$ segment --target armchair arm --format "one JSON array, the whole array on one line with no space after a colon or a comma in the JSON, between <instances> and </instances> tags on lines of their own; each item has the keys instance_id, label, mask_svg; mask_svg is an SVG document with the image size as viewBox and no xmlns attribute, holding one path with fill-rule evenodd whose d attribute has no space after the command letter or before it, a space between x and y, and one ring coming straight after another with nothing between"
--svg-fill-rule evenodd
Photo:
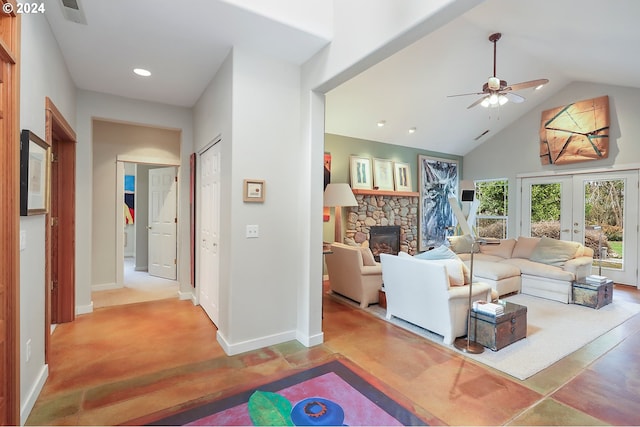
<instances>
[{"instance_id":1,"label":"armchair arm","mask_svg":"<svg viewBox=\"0 0 640 427\"><path fill-rule=\"evenodd\" d=\"M365 276L370 275L381 275L382 273L382 267L380 263L376 264L378 265L372 266L361 266L360 269L361 270L361 274Z\"/></svg>"},{"instance_id":2,"label":"armchair arm","mask_svg":"<svg viewBox=\"0 0 640 427\"><path fill-rule=\"evenodd\" d=\"M483 282L474 282L472 290L472 300L482 299L490 302L490 296L491 286ZM458 286L450 287L448 291L448 300L457 300L461 299L467 301L469 294L469 284L464 286Z\"/></svg>"}]
</instances>

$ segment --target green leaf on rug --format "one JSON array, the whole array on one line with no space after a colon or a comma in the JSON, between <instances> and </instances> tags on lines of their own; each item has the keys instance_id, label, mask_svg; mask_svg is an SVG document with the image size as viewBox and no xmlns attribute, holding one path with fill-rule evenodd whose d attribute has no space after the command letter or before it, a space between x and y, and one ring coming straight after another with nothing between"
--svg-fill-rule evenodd
<instances>
[{"instance_id":1,"label":"green leaf on rug","mask_svg":"<svg viewBox=\"0 0 640 427\"><path fill-rule=\"evenodd\" d=\"M259 426L293 426L291 415L292 405L286 398L276 393L257 391L250 396L248 403L248 409L250 417L254 425Z\"/></svg>"}]
</instances>

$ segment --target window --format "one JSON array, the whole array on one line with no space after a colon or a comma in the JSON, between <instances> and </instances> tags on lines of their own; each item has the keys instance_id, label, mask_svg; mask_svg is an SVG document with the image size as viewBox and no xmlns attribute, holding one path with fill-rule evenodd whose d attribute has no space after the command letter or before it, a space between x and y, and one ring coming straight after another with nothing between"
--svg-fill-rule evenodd
<instances>
[{"instance_id":1,"label":"window","mask_svg":"<svg viewBox=\"0 0 640 427\"><path fill-rule=\"evenodd\" d=\"M508 179L497 179L495 180L475 181L475 191L476 199L479 203L476 215L475 227L477 236L480 237L503 239L507 237L508 207Z\"/></svg>"}]
</instances>

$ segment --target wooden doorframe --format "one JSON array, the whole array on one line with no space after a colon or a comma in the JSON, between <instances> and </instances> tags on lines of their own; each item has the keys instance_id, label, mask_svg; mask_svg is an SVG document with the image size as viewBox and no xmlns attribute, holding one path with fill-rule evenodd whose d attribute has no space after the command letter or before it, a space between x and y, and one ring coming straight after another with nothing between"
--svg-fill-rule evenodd
<instances>
[{"instance_id":1,"label":"wooden doorframe","mask_svg":"<svg viewBox=\"0 0 640 427\"><path fill-rule=\"evenodd\" d=\"M45 269L45 363L48 363L49 349L49 339L51 332L51 323L69 322L75 320L75 204L76 184L75 180L76 162L76 133L50 98L45 97L45 127L46 141L52 146L51 183L51 208L46 216L45 241L46 264Z\"/></svg>"},{"instance_id":2,"label":"wooden doorframe","mask_svg":"<svg viewBox=\"0 0 640 427\"><path fill-rule=\"evenodd\" d=\"M19 188L20 165L19 160L20 136L19 121L20 109L19 105L20 75L20 16L13 13L0 13L0 163L2 167L0 182L0 255L0 379L0 425L20 425L20 250L19 235L20 231ZM10 4L9 9L16 10L16 0L1 0L1 4Z\"/></svg>"}]
</instances>

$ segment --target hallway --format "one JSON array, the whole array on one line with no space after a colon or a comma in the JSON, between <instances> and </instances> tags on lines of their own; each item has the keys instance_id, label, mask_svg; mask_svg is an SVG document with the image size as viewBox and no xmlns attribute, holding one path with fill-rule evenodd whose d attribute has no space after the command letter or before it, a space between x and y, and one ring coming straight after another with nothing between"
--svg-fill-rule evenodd
<instances>
[{"instance_id":1,"label":"hallway","mask_svg":"<svg viewBox=\"0 0 640 427\"><path fill-rule=\"evenodd\" d=\"M365 374L386 385L402 401L410 403L417 414L431 425L566 425L639 424L636 405L640 398L638 384L627 379L640 377L640 367L635 355L640 354L640 316L636 316L575 353L525 381L519 381L465 358L454 350L441 347L334 299L324 294L324 320L325 343L309 349L294 341L230 357L226 356L215 340L216 329L201 309L190 302L172 299L104 308L78 318L75 322L58 326L53 335L49 378L28 420L27 425L110 425L126 423L142 424L159 417L163 410L184 406L195 401L213 400L264 383L298 369L337 357L346 358L358 366ZM617 297L640 302L640 292L633 288L616 286ZM566 405L573 398L576 409Z\"/></svg>"}]
</instances>

